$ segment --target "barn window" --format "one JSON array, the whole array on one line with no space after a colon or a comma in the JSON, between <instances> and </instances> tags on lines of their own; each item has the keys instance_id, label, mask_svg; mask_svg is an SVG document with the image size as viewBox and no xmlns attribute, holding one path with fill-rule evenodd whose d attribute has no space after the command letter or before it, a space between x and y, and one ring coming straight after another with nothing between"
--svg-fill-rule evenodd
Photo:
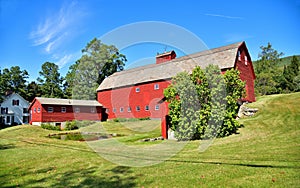
<instances>
[{"instance_id":1,"label":"barn window","mask_svg":"<svg viewBox=\"0 0 300 188\"><path fill-rule=\"evenodd\" d=\"M105 112L108 113L109 113L109 109L107 108Z\"/></svg>"},{"instance_id":2,"label":"barn window","mask_svg":"<svg viewBox=\"0 0 300 188\"><path fill-rule=\"evenodd\" d=\"M138 87L134 90L136 90L136 92L140 92L140 88Z\"/></svg>"},{"instance_id":3,"label":"barn window","mask_svg":"<svg viewBox=\"0 0 300 188\"><path fill-rule=\"evenodd\" d=\"M136 111L140 111L140 106L136 106Z\"/></svg>"},{"instance_id":4,"label":"barn window","mask_svg":"<svg viewBox=\"0 0 300 188\"><path fill-rule=\"evenodd\" d=\"M129 112L131 112L131 107L128 107L127 110Z\"/></svg>"},{"instance_id":5,"label":"barn window","mask_svg":"<svg viewBox=\"0 0 300 188\"><path fill-rule=\"evenodd\" d=\"M48 107L48 113L53 113L53 107Z\"/></svg>"},{"instance_id":6,"label":"barn window","mask_svg":"<svg viewBox=\"0 0 300 188\"><path fill-rule=\"evenodd\" d=\"M155 110L159 110L160 108L160 106L159 105L155 105Z\"/></svg>"},{"instance_id":7,"label":"barn window","mask_svg":"<svg viewBox=\"0 0 300 188\"><path fill-rule=\"evenodd\" d=\"M66 113L66 107L61 107L61 111L62 113Z\"/></svg>"},{"instance_id":8,"label":"barn window","mask_svg":"<svg viewBox=\"0 0 300 188\"><path fill-rule=\"evenodd\" d=\"M37 111L36 107L35 109L34 107L34 113L38 112Z\"/></svg>"},{"instance_id":9,"label":"barn window","mask_svg":"<svg viewBox=\"0 0 300 188\"><path fill-rule=\"evenodd\" d=\"M124 109L123 107L120 107L120 111L121 113L125 110Z\"/></svg>"},{"instance_id":10,"label":"barn window","mask_svg":"<svg viewBox=\"0 0 300 188\"><path fill-rule=\"evenodd\" d=\"M113 108L113 112L115 113L116 112L116 108Z\"/></svg>"},{"instance_id":11,"label":"barn window","mask_svg":"<svg viewBox=\"0 0 300 188\"><path fill-rule=\"evenodd\" d=\"M80 113L80 108L78 107L75 108L75 113Z\"/></svg>"},{"instance_id":12,"label":"barn window","mask_svg":"<svg viewBox=\"0 0 300 188\"><path fill-rule=\"evenodd\" d=\"M95 113L96 112L96 108L95 107L91 107L90 109L91 113Z\"/></svg>"},{"instance_id":13,"label":"barn window","mask_svg":"<svg viewBox=\"0 0 300 188\"><path fill-rule=\"evenodd\" d=\"M37 112L40 113L40 108L39 109L38 107Z\"/></svg>"},{"instance_id":14,"label":"barn window","mask_svg":"<svg viewBox=\"0 0 300 188\"><path fill-rule=\"evenodd\" d=\"M149 105L146 105L145 107L145 111L149 111Z\"/></svg>"},{"instance_id":15,"label":"barn window","mask_svg":"<svg viewBox=\"0 0 300 188\"><path fill-rule=\"evenodd\" d=\"M239 49L238 52L238 60L241 61L241 55Z\"/></svg>"},{"instance_id":16,"label":"barn window","mask_svg":"<svg viewBox=\"0 0 300 188\"><path fill-rule=\"evenodd\" d=\"M154 86L154 90L158 90L159 88L159 84L155 84Z\"/></svg>"},{"instance_id":17,"label":"barn window","mask_svg":"<svg viewBox=\"0 0 300 188\"><path fill-rule=\"evenodd\" d=\"M245 62L246 67L248 63L247 56L244 57L245 61Z\"/></svg>"}]
</instances>

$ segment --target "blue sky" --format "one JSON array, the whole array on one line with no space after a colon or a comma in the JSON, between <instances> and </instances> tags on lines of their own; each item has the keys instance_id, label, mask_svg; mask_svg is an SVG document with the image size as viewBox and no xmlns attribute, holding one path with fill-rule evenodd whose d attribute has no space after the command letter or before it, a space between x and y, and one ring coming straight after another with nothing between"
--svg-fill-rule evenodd
<instances>
[{"instance_id":1,"label":"blue sky","mask_svg":"<svg viewBox=\"0 0 300 188\"><path fill-rule=\"evenodd\" d=\"M47 61L56 63L61 68L60 72L64 76L70 65L80 58L81 51L89 41L96 37L102 37L115 29L139 22L151 21L175 25L197 36L209 48L218 47L245 40L253 60L258 59L259 47L270 42L276 50L283 52L286 56L300 54L300 0L277 0L269 1L255 0L250 2L246 1L201 1L187 0L183 1L157 0L146 1L136 0L121 1L79 0L0 0L0 65L1 69L17 65L29 72L31 81L36 79L43 63ZM128 60L127 67L134 66L145 59L150 59L155 56L157 52L162 52L166 49L171 50L172 46L161 44L142 43L120 50L126 55ZM181 36L176 36L179 42L186 39ZM131 35L138 36L142 34L137 32ZM179 56L185 54L178 52ZM121 36L119 40L123 40Z\"/></svg>"}]
</instances>

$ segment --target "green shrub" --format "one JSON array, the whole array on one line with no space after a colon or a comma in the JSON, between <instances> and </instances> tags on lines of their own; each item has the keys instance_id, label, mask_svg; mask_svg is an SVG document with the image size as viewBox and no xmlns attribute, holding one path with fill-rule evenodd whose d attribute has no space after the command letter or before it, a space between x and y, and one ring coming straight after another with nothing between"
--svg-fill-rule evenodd
<instances>
[{"instance_id":1,"label":"green shrub","mask_svg":"<svg viewBox=\"0 0 300 188\"><path fill-rule=\"evenodd\" d=\"M68 130L73 130L78 129L77 122L73 120L74 121L66 121L65 128L63 129Z\"/></svg>"},{"instance_id":2,"label":"green shrub","mask_svg":"<svg viewBox=\"0 0 300 188\"><path fill-rule=\"evenodd\" d=\"M41 126L43 129L51 130L55 130L60 131L60 126L56 126L52 125L49 123L42 123Z\"/></svg>"},{"instance_id":3,"label":"green shrub","mask_svg":"<svg viewBox=\"0 0 300 188\"><path fill-rule=\"evenodd\" d=\"M150 120L150 117L145 117L141 118L114 118L113 121L116 122L132 122L137 121Z\"/></svg>"}]
</instances>

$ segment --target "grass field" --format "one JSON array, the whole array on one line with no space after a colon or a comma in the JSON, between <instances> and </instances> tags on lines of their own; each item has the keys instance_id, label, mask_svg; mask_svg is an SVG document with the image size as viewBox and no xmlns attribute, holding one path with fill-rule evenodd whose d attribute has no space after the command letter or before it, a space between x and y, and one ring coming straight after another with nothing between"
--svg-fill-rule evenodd
<instances>
[{"instance_id":1,"label":"grass field","mask_svg":"<svg viewBox=\"0 0 300 188\"><path fill-rule=\"evenodd\" d=\"M200 141L192 141L187 143L183 149L174 156L163 162L155 165L143 167L131 167L117 165L101 157L85 142L60 140L46 137L50 133L56 132L45 130L35 126L19 126L0 130L0 187L137 187L300 187L300 93L293 94L277 95L260 97L258 101L249 105L259 108L259 112L253 117L240 120L244 127L240 129L239 133L228 137L214 140L213 144L204 152L199 152ZM135 145L142 148L166 142L168 141L146 142L139 142L143 138L160 136L160 127L158 121L142 121L117 124L113 122L102 123L103 126L95 125L100 132L119 133L124 137L117 137L118 141L127 145ZM87 127L84 131L95 130L95 127ZM144 131L136 131L141 127L147 127Z\"/></svg>"}]
</instances>

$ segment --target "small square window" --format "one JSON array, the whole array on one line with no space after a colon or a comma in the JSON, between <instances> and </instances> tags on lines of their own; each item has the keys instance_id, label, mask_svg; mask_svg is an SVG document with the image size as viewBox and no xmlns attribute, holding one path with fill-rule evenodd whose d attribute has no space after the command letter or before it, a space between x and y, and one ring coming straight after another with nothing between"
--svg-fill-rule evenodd
<instances>
[{"instance_id":1,"label":"small square window","mask_svg":"<svg viewBox=\"0 0 300 188\"><path fill-rule=\"evenodd\" d=\"M247 56L244 56L245 62L246 67L248 63Z\"/></svg>"},{"instance_id":2,"label":"small square window","mask_svg":"<svg viewBox=\"0 0 300 188\"><path fill-rule=\"evenodd\" d=\"M80 113L80 108L78 107L75 108L75 113Z\"/></svg>"},{"instance_id":3,"label":"small square window","mask_svg":"<svg viewBox=\"0 0 300 188\"><path fill-rule=\"evenodd\" d=\"M96 112L96 108L95 107L91 107L91 113L95 113Z\"/></svg>"},{"instance_id":4,"label":"small square window","mask_svg":"<svg viewBox=\"0 0 300 188\"><path fill-rule=\"evenodd\" d=\"M40 113L40 108L39 109L38 107L37 112Z\"/></svg>"},{"instance_id":5,"label":"small square window","mask_svg":"<svg viewBox=\"0 0 300 188\"><path fill-rule=\"evenodd\" d=\"M113 108L113 112L115 113L116 112L116 108Z\"/></svg>"},{"instance_id":6,"label":"small square window","mask_svg":"<svg viewBox=\"0 0 300 188\"><path fill-rule=\"evenodd\" d=\"M158 90L159 88L159 84L154 84L154 90Z\"/></svg>"},{"instance_id":7,"label":"small square window","mask_svg":"<svg viewBox=\"0 0 300 188\"><path fill-rule=\"evenodd\" d=\"M121 113L125 110L124 109L123 107L120 107L120 111Z\"/></svg>"},{"instance_id":8,"label":"small square window","mask_svg":"<svg viewBox=\"0 0 300 188\"><path fill-rule=\"evenodd\" d=\"M149 105L146 105L145 107L145 111L149 111Z\"/></svg>"},{"instance_id":9,"label":"small square window","mask_svg":"<svg viewBox=\"0 0 300 188\"><path fill-rule=\"evenodd\" d=\"M127 110L129 112L131 112L131 107L128 107Z\"/></svg>"},{"instance_id":10,"label":"small square window","mask_svg":"<svg viewBox=\"0 0 300 188\"><path fill-rule=\"evenodd\" d=\"M105 112L108 113L109 113L109 109L107 108Z\"/></svg>"},{"instance_id":11,"label":"small square window","mask_svg":"<svg viewBox=\"0 0 300 188\"><path fill-rule=\"evenodd\" d=\"M34 113L38 112L37 111L36 107L35 109L34 107Z\"/></svg>"},{"instance_id":12,"label":"small square window","mask_svg":"<svg viewBox=\"0 0 300 188\"><path fill-rule=\"evenodd\" d=\"M61 107L61 111L62 113L66 113L66 107Z\"/></svg>"},{"instance_id":13,"label":"small square window","mask_svg":"<svg viewBox=\"0 0 300 188\"><path fill-rule=\"evenodd\" d=\"M134 90L136 90L136 92L140 92L140 88L138 87Z\"/></svg>"},{"instance_id":14,"label":"small square window","mask_svg":"<svg viewBox=\"0 0 300 188\"><path fill-rule=\"evenodd\" d=\"M160 109L160 105L155 105L155 110L159 110Z\"/></svg>"},{"instance_id":15,"label":"small square window","mask_svg":"<svg viewBox=\"0 0 300 188\"><path fill-rule=\"evenodd\" d=\"M53 107L48 107L48 113L53 113Z\"/></svg>"},{"instance_id":16,"label":"small square window","mask_svg":"<svg viewBox=\"0 0 300 188\"><path fill-rule=\"evenodd\" d=\"M136 106L136 111L140 111L140 106Z\"/></svg>"}]
</instances>

